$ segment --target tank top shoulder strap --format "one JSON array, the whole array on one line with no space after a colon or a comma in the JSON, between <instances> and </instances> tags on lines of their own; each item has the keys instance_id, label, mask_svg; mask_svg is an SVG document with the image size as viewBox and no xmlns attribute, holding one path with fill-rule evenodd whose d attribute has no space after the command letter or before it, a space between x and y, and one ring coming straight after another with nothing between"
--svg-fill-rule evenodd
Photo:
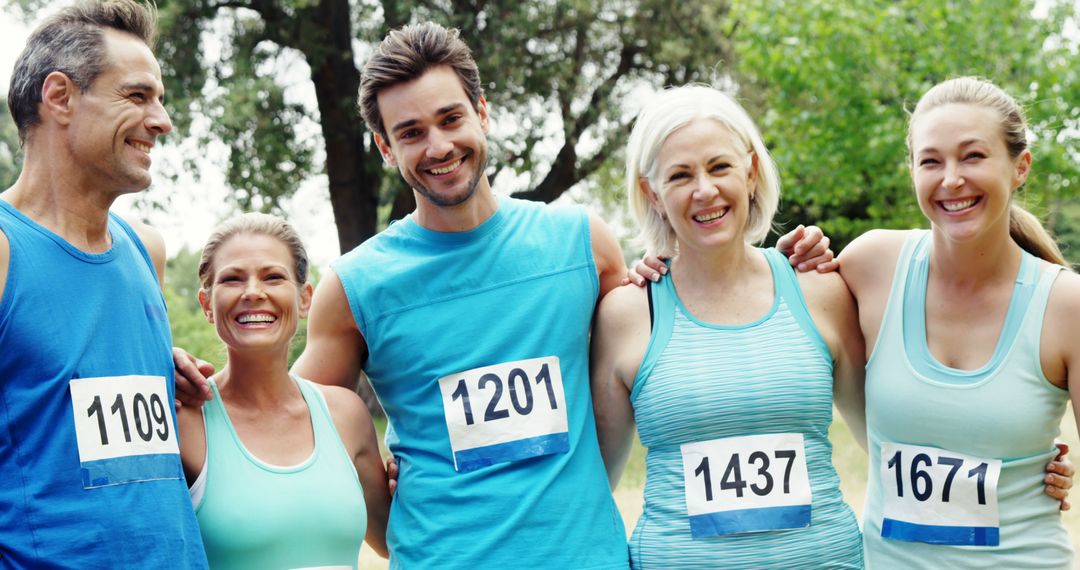
<instances>
[{"instance_id":1,"label":"tank top shoulder strap","mask_svg":"<svg viewBox=\"0 0 1080 570\"><path fill-rule=\"evenodd\" d=\"M1043 269L1038 259L1031 255L1035 262L1031 264L1037 276L1037 282L1023 313L1022 319L1018 326L1017 339L1027 339L1034 344L1030 348L1036 355L1041 342L1041 334L1050 293L1058 275L1066 268L1055 264L1049 264ZM1025 256L1031 256L1027 252L1023 252Z\"/></svg>"},{"instance_id":2,"label":"tank top shoulder strap","mask_svg":"<svg viewBox=\"0 0 1080 570\"><path fill-rule=\"evenodd\" d=\"M145 246L141 238L130 224L122 218L110 211L109 215L112 234L114 240L113 247L119 247L125 242L124 237L127 238L146 264L155 278L158 278L157 271L148 251Z\"/></svg>"},{"instance_id":3,"label":"tank top shoulder strap","mask_svg":"<svg viewBox=\"0 0 1080 570\"><path fill-rule=\"evenodd\" d=\"M649 281L646 284L650 301L651 334L644 357L635 378L631 395L631 401L633 402L670 340L674 326L675 314L677 307L677 294L670 272L657 283Z\"/></svg>"},{"instance_id":4,"label":"tank top shoulder strap","mask_svg":"<svg viewBox=\"0 0 1080 570\"><path fill-rule=\"evenodd\" d=\"M323 441L335 439L336 431L328 405L322 392L315 384L308 380L297 376L292 376L307 403L311 420L317 443L321 443L318 437L323 436Z\"/></svg>"},{"instance_id":5,"label":"tank top shoulder strap","mask_svg":"<svg viewBox=\"0 0 1080 570\"><path fill-rule=\"evenodd\" d=\"M800 327L822 355L828 363L832 361L832 355L811 316L796 273L789 261L783 254L774 248L761 249L769 264L773 278L775 294L782 300L790 313Z\"/></svg>"},{"instance_id":6,"label":"tank top shoulder strap","mask_svg":"<svg viewBox=\"0 0 1080 570\"><path fill-rule=\"evenodd\" d=\"M902 326L903 322L904 300L914 258L918 255L919 251L925 251L930 233L926 230L911 230L906 236L897 259L886 304L881 320L875 344L867 361L868 367L879 350L903 350L903 335Z\"/></svg>"}]
</instances>

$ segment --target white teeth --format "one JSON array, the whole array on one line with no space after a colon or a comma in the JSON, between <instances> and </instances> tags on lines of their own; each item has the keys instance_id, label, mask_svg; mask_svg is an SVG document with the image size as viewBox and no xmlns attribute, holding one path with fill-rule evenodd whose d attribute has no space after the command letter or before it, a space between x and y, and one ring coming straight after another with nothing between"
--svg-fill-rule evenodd
<instances>
[{"instance_id":1,"label":"white teeth","mask_svg":"<svg viewBox=\"0 0 1080 570\"><path fill-rule=\"evenodd\" d=\"M243 324L256 322L257 323L268 323L273 322L277 319L273 315L262 313L258 314L245 314L237 318L237 322Z\"/></svg>"},{"instance_id":2,"label":"white teeth","mask_svg":"<svg viewBox=\"0 0 1080 570\"><path fill-rule=\"evenodd\" d=\"M693 219L698 222L703 222L701 223L712 221L721 218L729 210L725 207L724 209L713 212L709 214L694 216Z\"/></svg>"},{"instance_id":3,"label":"white teeth","mask_svg":"<svg viewBox=\"0 0 1080 570\"><path fill-rule=\"evenodd\" d=\"M151 146L136 142L129 142L130 145L137 150L146 153L150 153Z\"/></svg>"},{"instance_id":4,"label":"white teeth","mask_svg":"<svg viewBox=\"0 0 1080 570\"><path fill-rule=\"evenodd\" d=\"M977 198L971 198L966 200L949 202L945 201L941 202L944 209L951 212L958 211L968 208L975 204Z\"/></svg>"},{"instance_id":5,"label":"white teeth","mask_svg":"<svg viewBox=\"0 0 1080 570\"><path fill-rule=\"evenodd\" d=\"M429 172L436 175L440 175L448 173L454 170L462 163L460 159L451 164L442 168L430 169Z\"/></svg>"}]
</instances>

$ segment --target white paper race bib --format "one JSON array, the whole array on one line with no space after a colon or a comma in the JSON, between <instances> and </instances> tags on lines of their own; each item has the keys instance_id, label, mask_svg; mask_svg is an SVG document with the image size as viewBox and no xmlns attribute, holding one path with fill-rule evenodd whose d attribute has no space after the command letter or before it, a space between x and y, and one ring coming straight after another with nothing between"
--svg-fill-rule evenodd
<instances>
[{"instance_id":1,"label":"white paper race bib","mask_svg":"<svg viewBox=\"0 0 1080 570\"><path fill-rule=\"evenodd\" d=\"M681 445L683 463L686 501L693 539L720 535L809 527L812 499L802 434L768 434L762 435L725 438Z\"/></svg>"},{"instance_id":2,"label":"white paper race bib","mask_svg":"<svg viewBox=\"0 0 1080 570\"><path fill-rule=\"evenodd\" d=\"M881 537L899 540L949 545L998 546L1000 541L997 489L1001 466L1001 460L980 458L937 448L883 442L881 446L881 475L884 497Z\"/></svg>"},{"instance_id":3,"label":"white paper race bib","mask_svg":"<svg viewBox=\"0 0 1080 570\"><path fill-rule=\"evenodd\" d=\"M91 488L156 479L176 479L181 476L176 433L164 376L127 376L72 379L69 384L73 408L74 424L84 488Z\"/></svg>"},{"instance_id":4,"label":"white paper race bib","mask_svg":"<svg viewBox=\"0 0 1080 570\"><path fill-rule=\"evenodd\" d=\"M567 452L569 448L566 404L558 356L551 356L487 366L445 376L439 379L444 409L456 471L470 471L488 465L539 456Z\"/></svg>"}]
</instances>

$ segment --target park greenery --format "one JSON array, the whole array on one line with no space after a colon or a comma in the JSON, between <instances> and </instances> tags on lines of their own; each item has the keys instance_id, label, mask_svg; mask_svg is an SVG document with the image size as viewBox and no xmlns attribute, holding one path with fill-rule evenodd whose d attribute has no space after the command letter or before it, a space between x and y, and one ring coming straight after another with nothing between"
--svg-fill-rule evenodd
<instances>
[{"instance_id":1,"label":"park greenery","mask_svg":"<svg viewBox=\"0 0 1080 570\"><path fill-rule=\"evenodd\" d=\"M196 172L209 163L223 170L237 209L289 213L281 209L303 180L324 174L342 251L347 251L413 207L413 197L395 171L384 166L355 106L363 61L389 29L426 19L457 27L474 52L494 116L489 169L497 191L548 202L563 195L592 204L618 223L624 211L620 152L642 96L663 86L695 81L715 84L735 94L756 119L780 167L784 185L778 230L800 223L818 223L839 247L871 227L916 227L925 223L911 195L904 144L907 112L929 86L954 75L980 75L995 81L1025 104L1031 125L1035 172L1018 199L1046 220L1073 259L1080 247L1080 70L1078 58L1077 4L1072 0L763 0L759 2L637 0L158 0L163 26L158 48L176 132L170 139L199 141L184 168ZM171 259L167 290L176 342L211 353L217 342L195 303L194 253L185 251ZM0 117L0 188L9 185L18 172L18 142L9 116ZM45 0L7 0L7 7L31 17L50 3ZM167 196L147 202L168 208Z\"/></svg>"}]
</instances>

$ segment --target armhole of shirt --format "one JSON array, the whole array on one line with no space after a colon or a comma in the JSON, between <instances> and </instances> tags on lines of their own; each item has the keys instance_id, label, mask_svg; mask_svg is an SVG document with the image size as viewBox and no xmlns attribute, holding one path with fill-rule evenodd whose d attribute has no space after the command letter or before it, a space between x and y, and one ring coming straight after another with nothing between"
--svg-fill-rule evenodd
<instances>
[{"instance_id":1,"label":"armhole of shirt","mask_svg":"<svg viewBox=\"0 0 1080 570\"><path fill-rule=\"evenodd\" d=\"M199 474L188 490L190 495L193 509L197 512L200 509L205 496L208 473L210 442L209 433L206 420L206 415L205 410L200 409L200 413L202 417L204 429L205 451L204 462Z\"/></svg>"},{"instance_id":2,"label":"armhole of shirt","mask_svg":"<svg viewBox=\"0 0 1080 570\"><path fill-rule=\"evenodd\" d=\"M658 283L648 282L646 286L648 293L650 320L650 337L641 363L635 376L630 396L632 404L649 377L657 361L665 349L672 335L674 324L674 316L676 308L674 297L675 293L670 271L667 276Z\"/></svg>"},{"instance_id":3,"label":"armhole of shirt","mask_svg":"<svg viewBox=\"0 0 1080 570\"><path fill-rule=\"evenodd\" d=\"M774 281L775 294L782 298L791 314L808 339L816 348L827 364L831 367L833 362L832 354L811 315L797 276L785 257L775 247L762 250L771 267Z\"/></svg>"},{"instance_id":4,"label":"armhole of shirt","mask_svg":"<svg viewBox=\"0 0 1080 570\"><path fill-rule=\"evenodd\" d=\"M899 336L900 347L903 351L903 316L904 298L910 265L915 250L923 236L928 234L929 230L912 230L906 235L894 268L892 280L878 329L875 344L872 348L866 361L867 371L874 361L879 347L890 341L886 337L890 331L895 331ZM901 322L892 324L892 318L899 318ZM899 316L894 317L893 312Z\"/></svg>"},{"instance_id":5,"label":"armhole of shirt","mask_svg":"<svg viewBox=\"0 0 1080 570\"><path fill-rule=\"evenodd\" d=\"M331 268L336 274L344 292L351 313L358 330L367 344L369 336L366 321L363 315L358 298L359 294L353 284L351 277L347 277L344 273L352 268L343 266L349 266L349 258L343 257L331 263Z\"/></svg>"},{"instance_id":6,"label":"armhole of shirt","mask_svg":"<svg viewBox=\"0 0 1080 570\"><path fill-rule=\"evenodd\" d=\"M121 228L128 237L147 265L156 282L160 282L160 277L146 247L141 238L129 224L119 216L110 212L109 215L110 220L115 222L117 227ZM116 247L115 242L112 246Z\"/></svg>"}]
</instances>

